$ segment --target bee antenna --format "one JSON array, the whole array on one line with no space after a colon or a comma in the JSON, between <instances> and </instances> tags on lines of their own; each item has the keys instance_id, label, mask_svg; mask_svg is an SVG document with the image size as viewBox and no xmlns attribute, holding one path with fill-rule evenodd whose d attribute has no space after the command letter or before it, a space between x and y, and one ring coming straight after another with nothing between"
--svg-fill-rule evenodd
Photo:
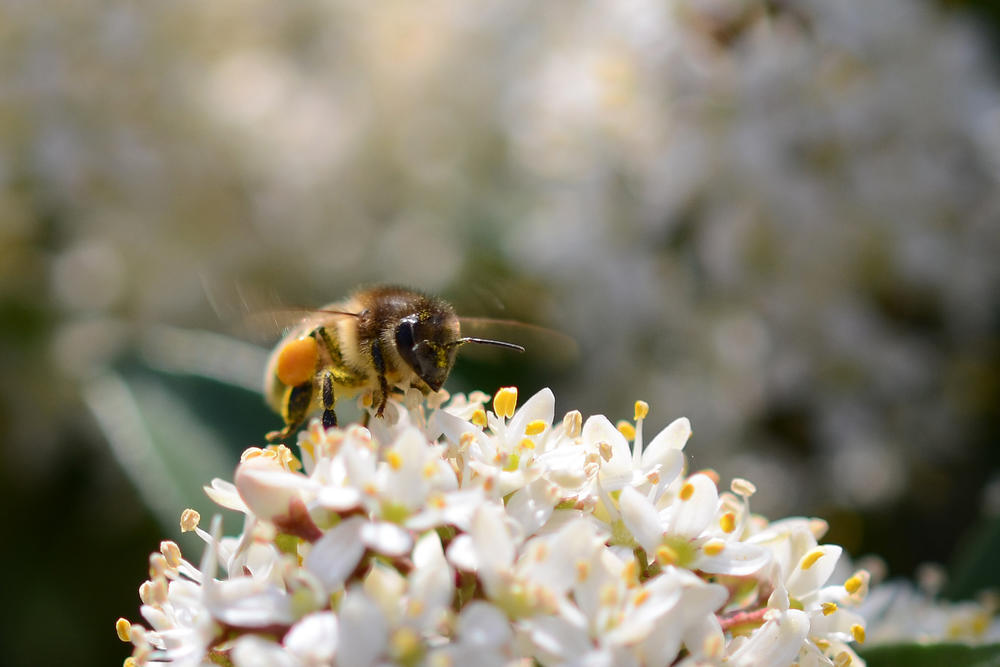
<instances>
[{"instance_id":1,"label":"bee antenna","mask_svg":"<svg viewBox=\"0 0 1000 667\"><path fill-rule=\"evenodd\" d=\"M524 353L525 349L523 346L508 342L495 340L469 337L465 337L454 341L451 345L459 346L469 343L471 343L496 346L516 350Z\"/></svg>"}]
</instances>

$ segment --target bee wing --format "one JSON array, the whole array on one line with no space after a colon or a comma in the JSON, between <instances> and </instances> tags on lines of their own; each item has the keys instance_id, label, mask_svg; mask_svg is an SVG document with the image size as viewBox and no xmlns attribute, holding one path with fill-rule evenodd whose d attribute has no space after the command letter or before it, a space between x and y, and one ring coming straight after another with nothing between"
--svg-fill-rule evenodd
<instances>
[{"instance_id":1,"label":"bee wing","mask_svg":"<svg viewBox=\"0 0 1000 667\"><path fill-rule=\"evenodd\" d=\"M555 365L568 364L579 355L579 345L573 337L563 332L539 325L531 324L517 320L487 317L460 317L462 335L466 336L470 334L481 335L504 342L519 344L532 353L540 354Z\"/></svg>"},{"instance_id":2,"label":"bee wing","mask_svg":"<svg viewBox=\"0 0 1000 667\"><path fill-rule=\"evenodd\" d=\"M314 308L285 305L275 291L264 291L232 281L224 282L202 275L202 283L207 302L230 335L262 343L274 341L290 329L306 321L318 319L330 319L338 317L357 317L356 313L329 308Z\"/></svg>"}]
</instances>

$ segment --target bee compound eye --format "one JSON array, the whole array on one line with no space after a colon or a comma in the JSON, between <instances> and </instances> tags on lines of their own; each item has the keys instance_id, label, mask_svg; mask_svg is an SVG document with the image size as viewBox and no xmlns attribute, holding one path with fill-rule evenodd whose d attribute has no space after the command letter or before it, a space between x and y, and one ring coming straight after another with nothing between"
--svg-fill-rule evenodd
<instances>
[{"instance_id":1,"label":"bee compound eye","mask_svg":"<svg viewBox=\"0 0 1000 667\"><path fill-rule=\"evenodd\" d=\"M405 350L410 352L414 347L415 342L414 337L414 322L408 318L401 321L396 329L395 336L396 343L401 353Z\"/></svg>"}]
</instances>

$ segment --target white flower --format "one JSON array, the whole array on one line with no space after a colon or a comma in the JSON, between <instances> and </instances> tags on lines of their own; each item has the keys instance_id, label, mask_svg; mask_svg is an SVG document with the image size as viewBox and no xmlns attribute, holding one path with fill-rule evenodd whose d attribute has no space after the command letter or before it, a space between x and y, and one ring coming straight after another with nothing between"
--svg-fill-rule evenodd
<instances>
[{"instance_id":1,"label":"white flower","mask_svg":"<svg viewBox=\"0 0 1000 667\"><path fill-rule=\"evenodd\" d=\"M829 583L842 549L816 543L823 522L795 518L772 523L749 514L750 482L735 480L732 493L719 493L711 473L681 476L690 424L678 418L644 446L642 428L648 406L637 402L634 426L572 412L554 425L552 392L543 389L516 411L516 390L500 390L488 414L479 401L437 406L427 419L424 406L409 396L406 406L391 400L395 417L371 431L358 426L323 431L315 422L299 439L302 464L286 448L250 449L237 468L234 485L216 479L205 491L223 507L245 514L241 535L222 539L218 517L208 533L197 527L198 514L187 511L181 524L207 542L201 565L195 569L170 542L151 558L151 580L142 586L142 614L152 629L119 621L119 634L134 643L133 658L139 664L157 660L189 665L229 659L237 666L286 665L466 664L506 665L522 659L548 664L668 666L675 663L752 665L823 664L855 657L849 643L864 639L864 620L850 608L864 598L865 576L857 575L836 586Z\"/></svg>"}]
</instances>

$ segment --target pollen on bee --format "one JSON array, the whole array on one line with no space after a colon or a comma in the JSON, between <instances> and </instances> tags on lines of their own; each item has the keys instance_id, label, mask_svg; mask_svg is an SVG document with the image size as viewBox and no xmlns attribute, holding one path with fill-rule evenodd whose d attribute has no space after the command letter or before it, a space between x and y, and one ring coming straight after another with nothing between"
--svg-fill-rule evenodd
<instances>
[{"instance_id":1,"label":"pollen on bee","mask_svg":"<svg viewBox=\"0 0 1000 667\"><path fill-rule=\"evenodd\" d=\"M319 352L318 341L314 338L310 336L289 342L279 351L275 372L279 380L287 386L297 386L307 381L314 375Z\"/></svg>"}]
</instances>

